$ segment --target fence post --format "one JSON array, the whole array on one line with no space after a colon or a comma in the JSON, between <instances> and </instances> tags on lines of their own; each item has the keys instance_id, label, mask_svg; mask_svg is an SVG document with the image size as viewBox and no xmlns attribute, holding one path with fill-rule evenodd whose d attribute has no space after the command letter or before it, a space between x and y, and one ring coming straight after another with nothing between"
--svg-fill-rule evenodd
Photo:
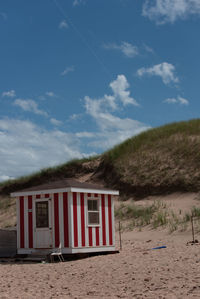
<instances>
[{"instance_id":1,"label":"fence post","mask_svg":"<svg viewBox=\"0 0 200 299\"><path fill-rule=\"evenodd\" d=\"M120 246L120 250L122 250L122 245L121 232L121 224L119 220L119 234Z\"/></svg>"},{"instance_id":2,"label":"fence post","mask_svg":"<svg viewBox=\"0 0 200 299\"><path fill-rule=\"evenodd\" d=\"M191 219L192 231L193 243L195 243L194 229L193 218L193 214L192 212Z\"/></svg>"}]
</instances>

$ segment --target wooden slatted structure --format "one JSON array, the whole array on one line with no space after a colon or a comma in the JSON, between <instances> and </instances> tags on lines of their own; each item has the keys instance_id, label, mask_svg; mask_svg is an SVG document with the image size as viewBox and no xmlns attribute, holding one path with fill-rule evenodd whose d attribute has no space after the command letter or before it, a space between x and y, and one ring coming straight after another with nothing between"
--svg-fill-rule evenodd
<instances>
[{"instance_id":1,"label":"wooden slatted structure","mask_svg":"<svg viewBox=\"0 0 200 299\"><path fill-rule=\"evenodd\" d=\"M82 183L74 180L66 179L59 181L45 184L20 191L11 194L11 196L16 197L17 207L17 250L18 254L28 254L37 252L42 250L46 252L50 252L61 246L63 254L91 252L114 251L115 247L114 203L115 197L119 195L118 191L107 189L94 184Z\"/></svg>"},{"instance_id":2,"label":"wooden slatted structure","mask_svg":"<svg viewBox=\"0 0 200 299\"><path fill-rule=\"evenodd\" d=\"M17 251L17 233L15 229L11 230L5 229L0 229L0 257L13 257L16 255Z\"/></svg>"}]
</instances>

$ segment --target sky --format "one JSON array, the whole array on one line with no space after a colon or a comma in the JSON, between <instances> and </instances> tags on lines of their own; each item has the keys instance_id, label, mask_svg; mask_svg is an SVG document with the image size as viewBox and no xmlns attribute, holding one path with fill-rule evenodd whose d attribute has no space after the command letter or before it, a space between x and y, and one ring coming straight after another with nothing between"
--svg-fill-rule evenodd
<instances>
[{"instance_id":1,"label":"sky","mask_svg":"<svg viewBox=\"0 0 200 299\"><path fill-rule=\"evenodd\" d=\"M75 158L80 158L102 153L117 144L145 130L173 122L199 118L200 104L199 98L200 90L200 0L33 0L0 0L0 182L35 172L45 167L54 166Z\"/></svg>"}]
</instances>

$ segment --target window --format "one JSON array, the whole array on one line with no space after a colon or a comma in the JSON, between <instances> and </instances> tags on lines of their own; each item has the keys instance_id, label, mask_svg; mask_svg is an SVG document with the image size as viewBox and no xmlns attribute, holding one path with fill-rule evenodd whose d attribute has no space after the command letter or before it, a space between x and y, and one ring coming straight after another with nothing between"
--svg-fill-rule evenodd
<instances>
[{"instance_id":1,"label":"window","mask_svg":"<svg viewBox=\"0 0 200 299\"><path fill-rule=\"evenodd\" d=\"M36 202L36 227L38 228L42 228L49 227L49 218L48 205L48 201L44 201L42 202Z\"/></svg>"},{"instance_id":2,"label":"window","mask_svg":"<svg viewBox=\"0 0 200 299\"><path fill-rule=\"evenodd\" d=\"M88 225L99 225L99 209L98 200L96 199L88 199Z\"/></svg>"}]
</instances>

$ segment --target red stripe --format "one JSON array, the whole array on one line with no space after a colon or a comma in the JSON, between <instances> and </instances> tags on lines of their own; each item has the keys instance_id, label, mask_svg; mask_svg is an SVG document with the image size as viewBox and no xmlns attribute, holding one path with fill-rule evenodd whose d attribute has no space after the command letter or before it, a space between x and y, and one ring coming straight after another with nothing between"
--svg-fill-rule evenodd
<instances>
[{"instance_id":1,"label":"red stripe","mask_svg":"<svg viewBox=\"0 0 200 299\"><path fill-rule=\"evenodd\" d=\"M22 196L19 198L20 202L20 248L24 248L24 197Z\"/></svg>"},{"instance_id":2,"label":"red stripe","mask_svg":"<svg viewBox=\"0 0 200 299\"><path fill-rule=\"evenodd\" d=\"M49 194L45 194L45 198L49 198Z\"/></svg>"},{"instance_id":3,"label":"red stripe","mask_svg":"<svg viewBox=\"0 0 200 299\"><path fill-rule=\"evenodd\" d=\"M54 196L54 219L55 235L55 247L59 247L60 238L59 237L59 206L58 197L58 193L55 193Z\"/></svg>"},{"instance_id":4,"label":"red stripe","mask_svg":"<svg viewBox=\"0 0 200 299\"><path fill-rule=\"evenodd\" d=\"M84 207L84 193L80 193L81 209L81 226L82 242L82 246L85 247L85 222Z\"/></svg>"},{"instance_id":5,"label":"red stripe","mask_svg":"<svg viewBox=\"0 0 200 299\"><path fill-rule=\"evenodd\" d=\"M36 194L36 199L40 199L41 195L39 193L37 196Z\"/></svg>"},{"instance_id":6,"label":"red stripe","mask_svg":"<svg viewBox=\"0 0 200 299\"><path fill-rule=\"evenodd\" d=\"M89 246L92 246L93 245L92 234L92 227L89 227L89 232L88 230L89 234Z\"/></svg>"},{"instance_id":7,"label":"red stripe","mask_svg":"<svg viewBox=\"0 0 200 299\"><path fill-rule=\"evenodd\" d=\"M63 195L63 210L64 226L64 247L69 247L69 235L68 231L69 227L68 222L68 196L67 192L64 192Z\"/></svg>"},{"instance_id":8,"label":"red stripe","mask_svg":"<svg viewBox=\"0 0 200 299\"><path fill-rule=\"evenodd\" d=\"M96 227L96 246L99 246L100 245L99 240L99 227Z\"/></svg>"},{"instance_id":9,"label":"red stripe","mask_svg":"<svg viewBox=\"0 0 200 299\"><path fill-rule=\"evenodd\" d=\"M102 233L103 245L106 245L106 232L105 217L105 198L103 193L101 197L102 201Z\"/></svg>"},{"instance_id":10,"label":"red stripe","mask_svg":"<svg viewBox=\"0 0 200 299\"><path fill-rule=\"evenodd\" d=\"M28 196L28 223L29 239L29 248L33 248L33 225L32 210L32 196Z\"/></svg>"},{"instance_id":11,"label":"red stripe","mask_svg":"<svg viewBox=\"0 0 200 299\"><path fill-rule=\"evenodd\" d=\"M88 197L91 197L91 193L88 193Z\"/></svg>"},{"instance_id":12,"label":"red stripe","mask_svg":"<svg viewBox=\"0 0 200 299\"><path fill-rule=\"evenodd\" d=\"M77 219L77 194L75 191L73 194L73 215L74 231L74 247L78 247L78 234Z\"/></svg>"},{"instance_id":13,"label":"red stripe","mask_svg":"<svg viewBox=\"0 0 200 299\"><path fill-rule=\"evenodd\" d=\"M94 197L98 197L98 194L95 194Z\"/></svg>"},{"instance_id":14,"label":"red stripe","mask_svg":"<svg viewBox=\"0 0 200 299\"><path fill-rule=\"evenodd\" d=\"M112 216L111 201L111 195L108 195L108 212L109 228L109 245L112 245L113 244L112 229Z\"/></svg>"}]
</instances>

